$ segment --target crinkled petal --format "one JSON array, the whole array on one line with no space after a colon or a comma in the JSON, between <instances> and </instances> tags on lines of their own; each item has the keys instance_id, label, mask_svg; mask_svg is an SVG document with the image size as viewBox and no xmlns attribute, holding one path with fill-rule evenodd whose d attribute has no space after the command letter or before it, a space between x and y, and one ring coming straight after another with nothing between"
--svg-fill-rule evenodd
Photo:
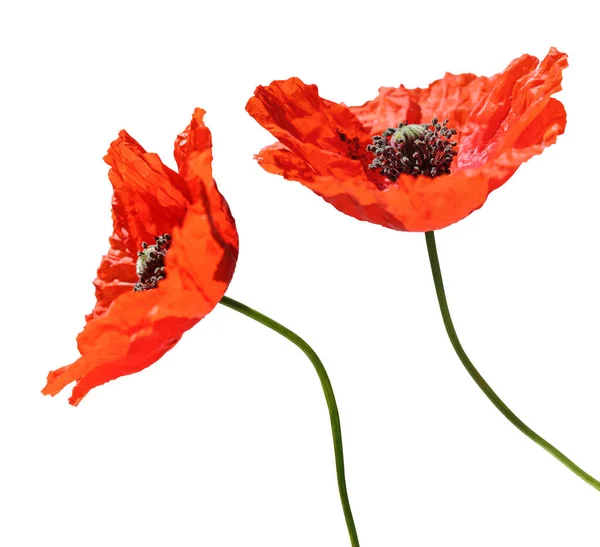
<instances>
[{"instance_id":1,"label":"crinkled petal","mask_svg":"<svg viewBox=\"0 0 600 547\"><path fill-rule=\"evenodd\" d=\"M424 177L402 176L397 185L392 185L381 191L375 185L368 184L364 177L346 178L341 181L337 177L312 174L299 160L293 152L281 146L268 146L257 155L258 163L269 172L282 175L287 179L299 181L342 212L357 219L374 223L393 229L405 231L428 231L442 228L466 216L483 204L488 196L488 180L487 175L476 170L467 170L435 179Z\"/></svg>"},{"instance_id":2,"label":"crinkled petal","mask_svg":"<svg viewBox=\"0 0 600 547\"><path fill-rule=\"evenodd\" d=\"M110 380L142 370L155 362L178 341L184 332L190 328L212 309L199 293L179 291L167 295L163 289L140 293L130 292L119 297L105 316L88 323L78 338L78 345L82 356L73 363L49 374L47 383L42 392L47 395L55 395L72 382L77 382L69 402L76 406L89 390Z\"/></svg>"},{"instance_id":3,"label":"crinkled petal","mask_svg":"<svg viewBox=\"0 0 600 547\"><path fill-rule=\"evenodd\" d=\"M567 65L567 56L552 48L541 64L535 57L524 56L510 64L506 70L490 79L491 87L475 106L466 121L459 147L457 162L458 167L479 167L489 160L501 156L519 143L521 148L527 148L528 144L536 145L540 143L536 133L540 128L540 123L547 124L547 109L552 95L561 89L562 72ZM538 127L531 132L533 140L529 143L520 138L532 126ZM533 155L516 154L518 158L525 157L524 162ZM556 126L555 130L564 131L564 122L561 129ZM550 111L554 111L556 107L552 106Z\"/></svg>"},{"instance_id":4,"label":"crinkled petal","mask_svg":"<svg viewBox=\"0 0 600 547\"><path fill-rule=\"evenodd\" d=\"M174 226L181 223L189 202L180 190L187 188L182 177L163 164L156 154L147 153L126 131L121 131L118 138L112 143L104 160L110 165L109 178L113 187L112 209L113 225L113 234L109 239L110 249L102 259L95 282L97 303L92 313L85 317L87 321L102 316L118 296L131 290L137 279L135 268L137 252L143 241L152 242L155 235L171 232Z\"/></svg>"},{"instance_id":5,"label":"crinkled petal","mask_svg":"<svg viewBox=\"0 0 600 547\"><path fill-rule=\"evenodd\" d=\"M342 178L356 176L363 172L365 165L369 163L365 148L371 141L369 133L365 131L360 123L347 107L321 98L316 85L305 85L298 77L282 81L274 81L268 86L256 87L255 94L247 103L246 110L261 125L275 136L281 143L294 152L319 174Z\"/></svg>"},{"instance_id":6,"label":"crinkled petal","mask_svg":"<svg viewBox=\"0 0 600 547\"><path fill-rule=\"evenodd\" d=\"M448 72L442 79L434 81L428 88L407 89L402 84L398 88L384 87L380 88L378 97L359 106L353 106L349 107L370 134L378 134L390 127L396 127L399 122L418 123L428 123L436 116L441 119L448 118L452 121L451 125L460 132L462 124L470 110L477 101L486 87L487 77L478 77L473 74L463 74L455 75Z\"/></svg>"},{"instance_id":7,"label":"crinkled petal","mask_svg":"<svg viewBox=\"0 0 600 547\"><path fill-rule=\"evenodd\" d=\"M354 133L363 132L362 126L347 107L321 98L316 85L306 85L298 78L291 78L287 80L274 81L268 86L258 86L255 91L255 96L249 100L246 109L260 124L282 141L289 135L300 141L312 144L320 148L345 155L346 149L339 137L339 129Z\"/></svg>"},{"instance_id":8,"label":"crinkled petal","mask_svg":"<svg viewBox=\"0 0 600 547\"><path fill-rule=\"evenodd\" d=\"M178 168L179 173L183 179L188 192L190 201L196 202L200 199L201 191L203 185L202 181L212 178L212 137L210 131L204 124L203 119L206 112L203 109L195 108L190 124L177 136L174 146L174 155ZM200 163L204 172L200 177L196 174L190 173L192 158L189 156L201 157Z\"/></svg>"},{"instance_id":9,"label":"crinkled petal","mask_svg":"<svg viewBox=\"0 0 600 547\"><path fill-rule=\"evenodd\" d=\"M310 164L309 164L285 146L280 143L275 143L262 149L255 157L263 168L270 173L275 174L279 174L290 180L302 182L312 182L317 174Z\"/></svg>"},{"instance_id":10,"label":"crinkled petal","mask_svg":"<svg viewBox=\"0 0 600 547\"><path fill-rule=\"evenodd\" d=\"M118 139L111 144L105 160L111 167L109 177L114 189L114 195L118 203L118 208L113 209L116 227L126 248L134 257L143 240L151 241L154 235L166 232L174 225L180 224L190 202L179 189L185 186L180 175L164 165L156 154L147 152L132 138L125 131L121 131Z\"/></svg>"},{"instance_id":11,"label":"crinkled petal","mask_svg":"<svg viewBox=\"0 0 600 547\"><path fill-rule=\"evenodd\" d=\"M497 155L478 169L490 172L489 187L490 192L498 188L508 180L521 164L527 161L535 155L541 154L545 148L555 143L558 136L564 132L566 124L566 112L563 105L558 100L551 98L545 108L525 130L512 147L503 147Z\"/></svg>"},{"instance_id":12,"label":"crinkled petal","mask_svg":"<svg viewBox=\"0 0 600 547\"><path fill-rule=\"evenodd\" d=\"M196 139L196 133L207 134L201 116L191 128L190 141L196 143L190 150L188 156L198 158L203 176L193 180L198 190L198 199L191 204L184 193L194 196L188 175L184 178L173 172L167 174L168 180L177 179L176 186L166 186L158 156L146 154L136 142L134 147L129 140L115 141L111 150L117 147L119 158L132 149L136 152L128 157L128 162L114 161L115 156L110 157L113 167L112 181L117 195L118 189L143 187L145 191L136 203L133 192L127 192L127 200L117 200L122 209L114 211L116 241L102 265L113 268L115 281L130 271L120 263L128 249L118 237L130 237L135 228L135 238L151 240L152 235L168 232L174 237L165 261L167 278L161 281L156 289L142 292L132 292L131 287L117 296L103 313L89 319L77 340L81 357L73 363L50 373L43 394L55 395L72 382L77 382L69 402L76 406L89 390L110 380L140 371L154 363L180 339L182 335L215 307L224 294L231 280L237 258L237 232L226 202L218 192L210 168L210 133L207 140ZM149 229L140 221L148 213ZM112 267L107 262L114 254L116 258ZM154 168L148 170L148 156ZM162 186L153 189L153 181ZM127 226L117 224L122 219Z\"/></svg>"},{"instance_id":13,"label":"crinkled petal","mask_svg":"<svg viewBox=\"0 0 600 547\"><path fill-rule=\"evenodd\" d=\"M177 138L175 142L175 157L181 174L191 191L193 199L201 203L205 210L214 240L224 251L220 254L222 261L216 267L216 278L224 280L229 284L237 259L239 243L237 230L227 202L218 190L212 175L212 148L210 131L206 127L203 122L205 111L197 108L194 113L190 124ZM192 252L173 255L188 260L194 259ZM185 268L177 268L176 271L185 271ZM206 286L200 278L200 286ZM210 254L208 248L206 252Z\"/></svg>"}]
</instances>

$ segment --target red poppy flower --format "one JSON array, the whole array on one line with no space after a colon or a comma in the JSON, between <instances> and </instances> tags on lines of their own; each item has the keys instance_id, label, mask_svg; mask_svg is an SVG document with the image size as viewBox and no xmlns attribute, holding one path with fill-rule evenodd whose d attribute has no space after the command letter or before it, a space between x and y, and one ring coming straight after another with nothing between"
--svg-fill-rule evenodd
<instances>
[{"instance_id":1,"label":"red poppy flower","mask_svg":"<svg viewBox=\"0 0 600 547\"><path fill-rule=\"evenodd\" d=\"M114 230L107 255L103 256L95 282L97 302L77 340L81 357L71 364L49 373L44 394L55 395L71 382L76 381L69 403L76 406L90 389L119 377L137 372L151 365L176 344L184 333L210 312L224 295L234 272L238 251L238 234L228 206L212 178L211 134L203 122L204 111L196 108L190 125L176 138L174 154L179 173L165 166L156 154L148 153L124 130L110 146L105 161L110 165L109 178L113 187L112 211Z\"/></svg>"},{"instance_id":2,"label":"red poppy flower","mask_svg":"<svg viewBox=\"0 0 600 547\"><path fill-rule=\"evenodd\" d=\"M380 88L378 97L361 106L350 107L320 98L316 85L307 85L297 78L273 82L268 87L259 86L246 106L247 111L280 141L261 150L256 159L265 170L302 183L341 211L356 218L398 230L429 231L442 228L460 220L483 205L489 193L507 181L520 165L556 141L558 135L564 133L566 114L563 105L550 96L561 89L562 70L567 66L567 56L552 48L543 62L527 54L515 60L502 72L492 77L447 74L424 89ZM437 120L449 119L448 126Z\"/></svg>"}]
</instances>

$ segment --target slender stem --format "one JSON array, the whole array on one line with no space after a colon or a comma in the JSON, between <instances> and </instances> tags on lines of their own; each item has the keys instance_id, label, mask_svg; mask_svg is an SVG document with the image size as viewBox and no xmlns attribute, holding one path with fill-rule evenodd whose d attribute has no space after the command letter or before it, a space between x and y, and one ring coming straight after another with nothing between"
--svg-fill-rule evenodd
<instances>
[{"instance_id":1,"label":"slender stem","mask_svg":"<svg viewBox=\"0 0 600 547\"><path fill-rule=\"evenodd\" d=\"M337 479L339 492L352 547L359 547L359 542L353 518L347 491L340 420L337 406L332 386L326 371L320 359L313 349L299 336L279 323L255 310L224 295L220 303L240 313L249 317L273 330L296 345L309 359L313 365L319 377L328 407L333 439Z\"/></svg>"},{"instance_id":2,"label":"slender stem","mask_svg":"<svg viewBox=\"0 0 600 547\"><path fill-rule=\"evenodd\" d=\"M462 347L452 322L446 298L437 252L434 234L433 231L425 233L430 262L438 301L446 330L454 349L465 368L475 382L497 409L520 431L533 441L543 448L579 477L596 489L600 491L600 482L583 470L560 451L532 430L519 418L514 413L498 396L477 370L468 357Z\"/></svg>"}]
</instances>

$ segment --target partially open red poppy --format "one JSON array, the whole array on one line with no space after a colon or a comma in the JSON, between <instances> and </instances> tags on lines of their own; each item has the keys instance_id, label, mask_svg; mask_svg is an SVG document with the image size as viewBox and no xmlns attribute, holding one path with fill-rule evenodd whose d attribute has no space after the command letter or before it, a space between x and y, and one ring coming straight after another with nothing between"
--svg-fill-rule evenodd
<instances>
[{"instance_id":1,"label":"partially open red poppy","mask_svg":"<svg viewBox=\"0 0 600 547\"><path fill-rule=\"evenodd\" d=\"M246 106L247 111L280 141L261 150L256 159L265 170L302 183L341 211L356 218L398 230L429 231L442 228L460 220L483 205L489 193L507 181L520 165L556 141L558 135L564 133L566 114L563 105L550 96L561 89L562 71L567 65L567 56L553 48L541 63L533 56L525 55L513 61L503 72L491 77L447 74L424 89L380 88L378 97L361 106L350 107L320 98L316 85L307 85L297 78L273 82L267 87L259 86ZM437 120L449 119L447 126Z\"/></svg>"},{"instance_id":2,"label":"partially open red poppy","mask_svg":"<svg viewBox=\"0 0 600 547\"><path fill-rule=\"evenodd\" d=\"M151 365L176 344L184 333L211 311L223 296L233 275L238 255L238 234L227 203L218 190L212 176L212 148L210 131L203 123L204 110L196 109L190 124L176 139L174 153L179 173L165 166L156 154L148 153L123 130L111 145L104 160L111 166L109 177L113 187L112 211L114 230L107 255L103 256L95 282L97 303L92 313L86 316L86 326L76 339L81 357L71 364L49 373L44 394L55 395L71 382L77 382L69 402L76 406L90 389L119 377L137 372Z\"/></svg>"}]
</instances>

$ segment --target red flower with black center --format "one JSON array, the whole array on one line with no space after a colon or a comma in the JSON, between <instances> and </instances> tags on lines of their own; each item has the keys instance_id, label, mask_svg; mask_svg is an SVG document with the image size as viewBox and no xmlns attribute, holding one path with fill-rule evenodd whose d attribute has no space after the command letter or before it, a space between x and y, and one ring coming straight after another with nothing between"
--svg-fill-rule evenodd
<instances>
[{"instance_id":1,"label":"red flower with black center","mask_svg":"<svg viewBox=\"0 0 600 547\"><path fill-rule=\"evenodd\" d=\"M359 545L346 487L340 419L331 383L321 360L305 340L273 319L225 295L235 269L238 255L238 233L227 203L218 190L212 176L212 148L210 132L203 122L204 111L196 108L190 125L176 138L174 153L178 168L178 173L165 166L157 155L148 153L123 130L111 145L104 160L111 166L109 177L113 187L112 212L114 229L108 253L103 258L95 281L97 302L77 340L81 357L73 363L49 373L47 383L42 393L54 396L71 382L76 382L69 402L76 406L91 389L119 377L137 372L153 364L178 342L183 334L211 311L219 303L275 331L298 347L309 359L318 375L328 408L333 440L336 472L341 502L352 544Z\"/></svg>"},{"instance_id":2,"label":"red flower with black center","mask_svg":"<svg viewBox=\"0 0 600 547\"><path fill-rule=\"evenodd\" d=\"M268 87L259 86L246 106L247 111L280 141L261 150L256 159L265 170L302 183L341 211L353 217L403 231L433 231L459 221L483 205L489 194L507 181L520 165L556 141L558 135L564 133L566 114L563 105L551 96L561 89L562 70L567 66L567 56L553 48L541 63L533 56L525 55L513 61L503 72L491 77L447 74L425 89L381 88L378 97L361 106L350 107L320 98L316 85L307 85L297 78L273 82Z\"/></svg>"},{"instance_id":3,"label":"red flower with black center","mask_svg":"<svg viewBox=\"0 0 600 547\"><path fill-rule=\"evenodd\" d=\"M92 388L119 377L137 372L153 364L178 342L182 335L212 310L222 298L233 276L238 254L238 236L234 221L224 197L219 193L212 175L212 148L210 131L203 123L204 110L196 109L189 126L176 138L174 154L179 173L165 166L156 154L148 153L124 130L110 146L105 161L110 165L109 178L113 187L112 211L114 230L107 255L103 256L95 282L97 303L76 340L81 357L73 363L50 373L43 394L55 395L71 382L76 381L69 403L76 406Z\"/></svg>"},{"instance_id":4,"label":"red flower with black center","mask_svg":"<svg viewBox=\"0 0 600 547\"><path fill-rule=\"evenodd\" d=\"M297 78L272 82L268 87L258 86L245 110L280 141L262 149L256 157L265 170L302 183L344 213L356 218L401 231L423 231L425 235L435 288L445 328L453 347L466 370L492 403L516 428L551 454L578 476L600 491L600 483L519 419L493 390L477 370L462 347L451 319L436 248L434 232L464 218L483 205L489 194L507 181L521 164L551 145L565 129L566 113L562 104L551 96L561 89L562 71L567 65L567 56L553 48L543 60L527 55L515 60L502 72L489 78L466 74L448 74L425 89L381 88L378 97L361 106L350 107L320 98L316 85L307 85Z\"/></svg>"}]
</instances>

